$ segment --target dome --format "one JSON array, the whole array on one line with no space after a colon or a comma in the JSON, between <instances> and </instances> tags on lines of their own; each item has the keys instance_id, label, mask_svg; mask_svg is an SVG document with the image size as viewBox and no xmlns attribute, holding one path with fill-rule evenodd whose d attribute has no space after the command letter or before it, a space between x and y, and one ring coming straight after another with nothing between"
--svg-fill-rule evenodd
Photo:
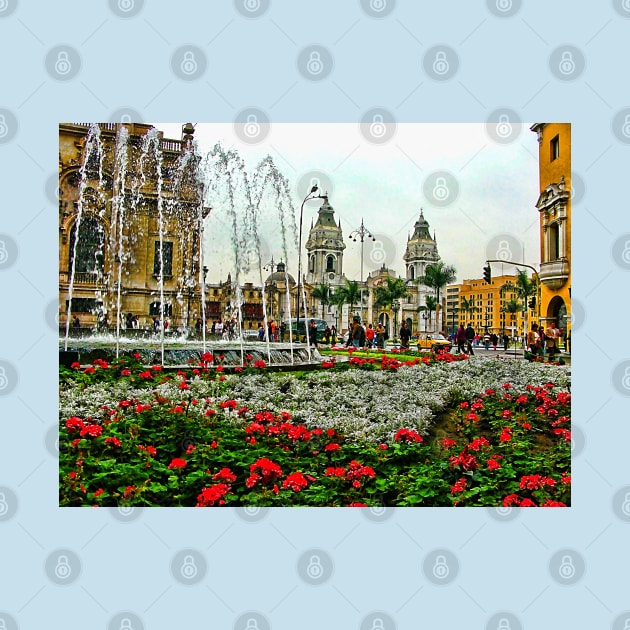
<instances>
[{"instance_id":1,"label":"dome","mask_svg":"<svg viewBox=\"0 0 630 630\"><path fill-rule=\"evenodd\" d=\"M287 280L287 275L288 275L288 281L290 286L294 286L296 282L291 274L287 274L285 273L286 267L282 261L277 264L277 271L269 275L265 281L265 285L272 283L285 283Z\"/></svg>"}]
</instances>

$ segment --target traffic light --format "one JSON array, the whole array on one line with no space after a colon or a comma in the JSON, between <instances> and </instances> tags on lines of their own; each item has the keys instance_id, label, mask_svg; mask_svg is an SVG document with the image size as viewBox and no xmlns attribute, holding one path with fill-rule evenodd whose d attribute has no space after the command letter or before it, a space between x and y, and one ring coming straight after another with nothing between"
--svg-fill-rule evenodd
<instances>
[{"instance_id":1,"label":"traffic light","mask_svg":"<svg viewBox=\"0 0 630 630\"><path fill-rule=\"evenodd\" d=\"M536 297L531 297L528 303L529 310L530 309L535 309L536 303Z\"/></svg>"},{"instance_id":2,"label":"traffic light","mask_svg":"<svg viewBox=\"0 0 630 630\"><path fill-rule=\"evenodd\" d=\"M491 269L490 264L487 264L484 268L484 281L489 284L491 283Z\"/></svg>"}]
</instances>

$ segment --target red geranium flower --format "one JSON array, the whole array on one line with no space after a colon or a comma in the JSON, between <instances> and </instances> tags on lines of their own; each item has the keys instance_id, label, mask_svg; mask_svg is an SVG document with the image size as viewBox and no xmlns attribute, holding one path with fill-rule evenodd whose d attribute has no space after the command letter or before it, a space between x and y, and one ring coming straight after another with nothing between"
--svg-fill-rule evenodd
<instances>
[{"instance_id":1,"label":"red geranium flower","mask_svg":"<svg viewBox=\"0 0 630 630\"><path fill-rule=\"evenodd\" d=\"M182 469L186 467L187 463L183 458L174 458L168 466L169 469Z\"/></svg>"},{"instance_id":2,"label":"red geranium flower","mask_svg":"<svg viewBox=\"0 0 630 630\"><path fill-rule=\"evenodd\" d=\"M288 488L296 492L303 490L308 484L307 480L302 473L298 471L287 476L287 477L283 483L283 488Z\"/></svg>"}]
</instances>

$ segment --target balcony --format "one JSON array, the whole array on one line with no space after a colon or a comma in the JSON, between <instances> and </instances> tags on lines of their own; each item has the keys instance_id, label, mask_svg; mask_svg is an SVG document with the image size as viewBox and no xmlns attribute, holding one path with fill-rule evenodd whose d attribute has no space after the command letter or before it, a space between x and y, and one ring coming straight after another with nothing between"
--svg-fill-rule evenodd
<instances>
[{"instance_id":1,"label":"balcony","mask_svg":"<svg viewBox=\"0 0 630 630\"><path fill-rule=\"evenodd\" d=\"M556 290L562 287L569 279L570 268L569 261L565 258L564 258L553 261L541 263L539 275L541 282L547 287L552 290Z\"/></svg>"},{"instance_id":2,"label":"balcony","mask_svg":"<svg viewBox=\"0 0 630 630\"><path fill-rule=\"evenodd\" d=\"M75 272L74 277L74 286L88 286L95 287L104 285L104 279L101 274L94 272ZM68 284L70 279L70 272L66 271L59 271L59 284Z\"/></svg>"}]
</instances>

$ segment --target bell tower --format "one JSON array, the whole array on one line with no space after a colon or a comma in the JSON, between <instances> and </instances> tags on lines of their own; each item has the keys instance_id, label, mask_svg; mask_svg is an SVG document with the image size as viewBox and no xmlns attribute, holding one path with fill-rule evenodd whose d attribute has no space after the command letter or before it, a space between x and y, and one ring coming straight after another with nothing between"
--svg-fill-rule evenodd
<instances>
[{"instance_id":1,"label":"bell tower","mask_svg":"<svg viewBox=\"0 0 630 630\"><path fill-rule=\"evenodd\" d=\"M306 246L308 259L307 266L306 282L312 285L326 284L333 285L341 285L343 281L343 251L346 247L342 237L341 221L337 224L334 217L334 209L329 203L328 196L324 195L322 204L319 209L316 223L311 225Z\"/></svg>"}]
</instances>

